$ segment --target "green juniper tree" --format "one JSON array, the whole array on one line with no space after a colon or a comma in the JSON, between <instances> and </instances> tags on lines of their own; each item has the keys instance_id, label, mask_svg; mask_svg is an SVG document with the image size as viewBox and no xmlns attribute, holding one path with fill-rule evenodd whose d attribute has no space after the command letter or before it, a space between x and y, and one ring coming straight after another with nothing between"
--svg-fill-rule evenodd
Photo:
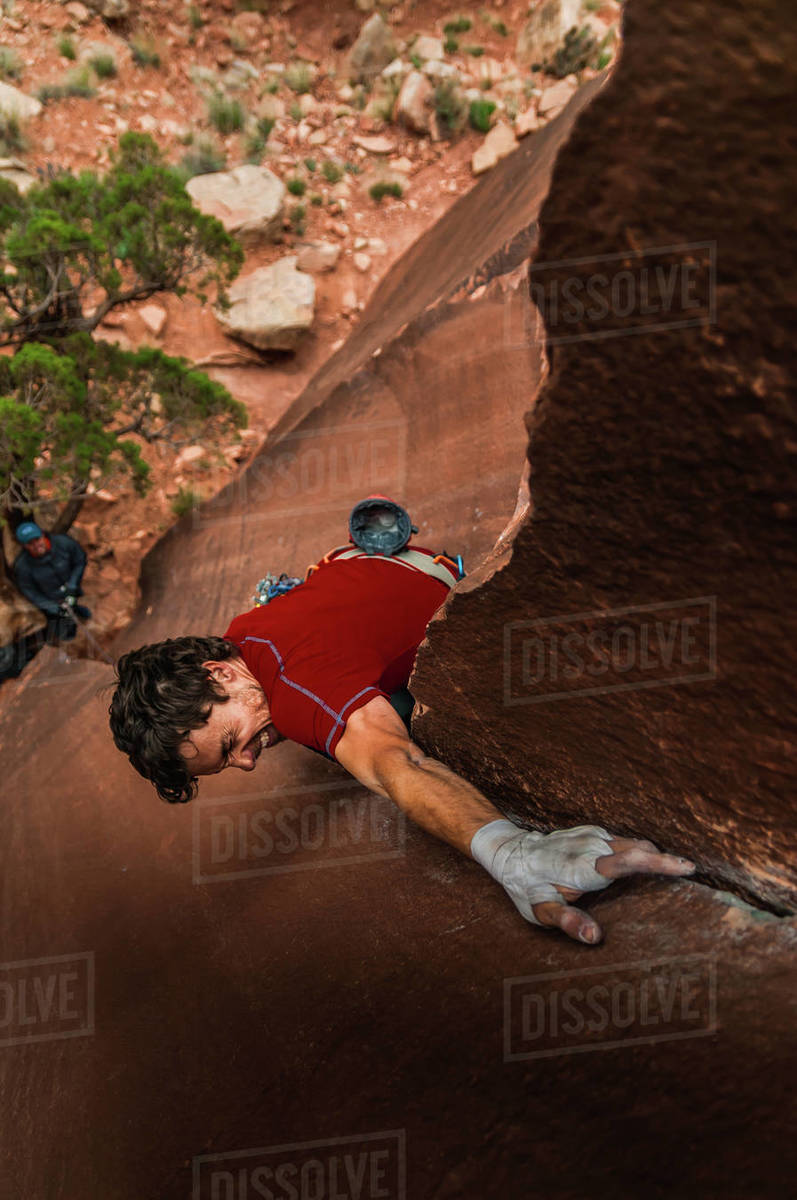
<instances>
[{"instance_id":1,"label":"green juniper tree","mask_svg":"<svg viewBox=\"0 0 797 1200\"><path fill-rule=\"evenodd\" d=\"M222 307L229 303L225 289L241 268L244 252L217 219L198 212L185 190L182 176L165 163L155 142L146 135L127 133L121 138L107 174L57 172L22 195L9 182L0 180L0 346L6 349L0 356L0 514L13 528L35 509L53 511L50 527L64 532L78 516L90 479L126 473L139 493L147 491L149 469L141 454L141 442L184 440L201 432L210 438L247 423L245 410L224 388L185 361L148 347L133 352L93 338L94 330L113 308L163 292L195 295L204 303L211 288Z\"/></svg>"}]
</instances>

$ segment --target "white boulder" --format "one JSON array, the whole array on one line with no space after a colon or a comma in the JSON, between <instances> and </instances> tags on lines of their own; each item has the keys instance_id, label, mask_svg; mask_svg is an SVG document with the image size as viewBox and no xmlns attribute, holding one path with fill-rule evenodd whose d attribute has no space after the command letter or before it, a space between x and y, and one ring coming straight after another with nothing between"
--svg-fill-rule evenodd
<instances>
[{"instance_id":1,"label":"white boulder","mask_svg":"<svg viewBox=\"0 0 797 1200\"><path fill-rule=\"evenodd\" d=\"M267 241L281 231L286 188L282 181L267 168L250 164L244 164L228 171L198 175L188 181L186 189L196 205L203 213L217 217L228 232L246 242Z\"/></svg>"},{"instance_id":2,"label":"white boulder","mask_svg":"<svg viewBox=\"0 0 797 1200\"><path fill-rule=\"evenodd\" d=\"M283 258L271 265L257 269L242 279L236 280L229 290L230 308L225 312L217 309L218 319L229 333L260 349L295 350L301 339L314 322L315 284L311 275L297 269L297 257L292 255Z\"/></svg>"}]
</instances>

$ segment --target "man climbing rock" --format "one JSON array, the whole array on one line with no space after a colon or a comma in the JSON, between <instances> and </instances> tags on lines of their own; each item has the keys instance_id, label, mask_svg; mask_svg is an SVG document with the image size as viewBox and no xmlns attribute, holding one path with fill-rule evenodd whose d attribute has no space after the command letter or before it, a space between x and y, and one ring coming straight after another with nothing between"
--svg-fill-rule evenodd
<instances>
[{"instance_id":1,"label":"man climbing rock","mask_svg":"<svg viewBox=\"0 0 797 1200\"><path fill-rule=\"evenodd\" d=\"M83 619L88 619L92 613L86 606L77 603L77 597L82 595L81 583L87 560L85 552L75 539L66 534L45 534L34 521L25 521L16 528L16 537L22 548L14 563L13 572L18 588L26 598L46 615L47 621L45 636L47 641L67 641L76 637L77 625L70 611Z\"/></svg>"},{"instance_id":2,"label":"man climbing rock","mask_svg":"<svg viewBox=\"0 0 797 1200\"><path fill-rule=\"evenodd\" d=\"M637 872L681 876L695 870L690 861L659 852L651 842L614 837L601 827L583 826L544 834L517 827L472 785L415 745L399 712L416 653L429 621L461 574L452 559L409 544L410 522L403 509L391 506L406 518L394 547L389 546L390 529L373 529L381 514L363 502L355 508L350 523L353 545L337 547L309 570L305 581L232 620L223 637L179 637L126 653L117 664L118 681L109 711L115 744L168 802L186 802L196 794L198 777L231 768L253 771L261 754L287 738L338 762L372 792L390 799L422 827L475 859L502 885L522 915L533 924L559 927L571 937L592 944L602 939L602 929L591 915L569 903L585 892L604 888L614 879ZM355 516L363 507L372 532L358 530Z\"/></svg>"}]
</instances>

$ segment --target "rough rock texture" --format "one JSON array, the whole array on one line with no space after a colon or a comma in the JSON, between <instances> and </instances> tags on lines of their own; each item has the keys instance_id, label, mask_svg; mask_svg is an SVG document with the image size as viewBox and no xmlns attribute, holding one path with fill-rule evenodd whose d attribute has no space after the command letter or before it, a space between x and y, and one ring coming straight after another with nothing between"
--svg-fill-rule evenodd
<instances>
[{"instance_id":1,"label":"rough rock texture","mask_svg":"<svg viewBox=\"0 0 797 1200\"><path fill-rule=\"evenodd\" d=\"M475 175L481 174L495 166L498 161L512 152L517 147L517 140L511 126L504 122L499 122L487 133L481 146L477 148L472 157L472 169Z\"/></svg>"},{"instance_id":2,"label":"rough rock texture","mask_svg":"<svg viewBox=\"0 0 797 1200\"><path fill-rule=\"evenodd\" d=\"M259 268L236 280L229 289L230 308L226 311L216 310L222 325L233 335L260 349L295 350L301 338L312 325L315 299L315 285L311 275L297 268L297 256L291 255L280 259L272 265Z\"/></svg>"},{"instance_id":3,"label":"rough rock texture","mask_svg":"<svg viewBox=\"0 0 797 1200\"><path fill-rule=\"evenodd\" d=\"M196 176L188 181L186 189L196 205L203 212L218 218L229 232L235 234L245 245L271 239L281 228L286 188L282 181L266 167L245 164L228 171L210 173Z\"/></svg>"},{"instance_id":4,"label":"rough rock texture","mask_svg":"<svg viewBox=\"0 0 797 1200\"><path fill-rule=\"evenodd\" d=\"M779 134L788 126L797 50L794 12L771 0L757 6L694 0L676 8L640 2L627 7L625 46L614 79L578 125L557 162L531 284L546 320L553 371L528 416L531 511L508 534L498 555L455 598L421 653L414 685L425 711L415 728L422 745L463 769L512 813L547 826L594 820L625 834L643 835L696 859L705 878L792 910L796 902L794 768L796 646L794 630L797 421L792 403L796 353L788 315L797 300L797 253L790 201L797 186L796 148ZM588 313L565 298L587 299L586 284L601 272L619 280L613 312L600 283ZM670 301L656 283L655 271L676 284ZM655 61L661 84L651 84L649 65ZM626 305L630 287L638 288L636 307ZM604 614L644 606L643 613Z\"/></svg>"}]
</instances>

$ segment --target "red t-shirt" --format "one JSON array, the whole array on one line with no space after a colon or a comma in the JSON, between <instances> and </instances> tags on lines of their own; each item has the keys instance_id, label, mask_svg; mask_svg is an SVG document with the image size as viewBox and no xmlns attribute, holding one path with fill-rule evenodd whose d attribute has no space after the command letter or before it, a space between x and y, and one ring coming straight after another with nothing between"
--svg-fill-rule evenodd
<instances>
[{"instance_id":1,"label":"red t-shirt","mask_svg":"<svg viewBox=\"0 0 797 1200\"><path fill-rule=\"evenodd\" d=\"M450 586L398 557L366 556L346 547L328 556L305 582L288 593L234 618L224 636L238 646L244 661L264 689L274 725L283 736L333 757L349 716L378 695L388 696L407 685L417 649L433 614L444 601ZM434 552L411 546L413 552L433 559ZM336 560L335 554L345 550L356 556ZM445 571L455 583L456 570Z\"/></svg>"}]
</instances>

